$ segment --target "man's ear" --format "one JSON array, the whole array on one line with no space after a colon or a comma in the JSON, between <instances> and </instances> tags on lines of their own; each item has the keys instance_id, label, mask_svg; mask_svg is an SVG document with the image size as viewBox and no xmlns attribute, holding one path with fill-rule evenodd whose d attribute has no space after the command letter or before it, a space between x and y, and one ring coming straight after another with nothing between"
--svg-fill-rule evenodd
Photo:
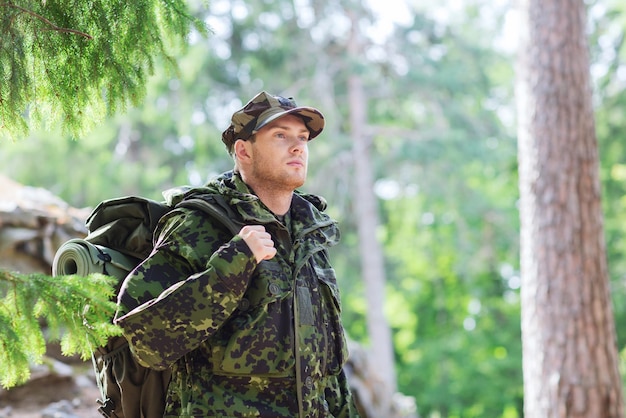
<instances>
[{"instance_id":1,"label":"man's ear","mask_svg":"<svg viewBox=\"0 0 626 418\"><path fill-rule=\"evenodd\" d=\"M252 157L250 143L251 142L239 139L235 141L233 148L234 153L238 160L243 162L248 160Z\"/></svg>"}]
</instances>

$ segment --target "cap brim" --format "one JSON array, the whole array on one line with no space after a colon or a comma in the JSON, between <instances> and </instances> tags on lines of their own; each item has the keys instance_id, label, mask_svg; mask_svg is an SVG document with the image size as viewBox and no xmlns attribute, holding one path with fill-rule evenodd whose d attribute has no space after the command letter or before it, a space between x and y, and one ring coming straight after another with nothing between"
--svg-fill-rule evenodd
<instances>
[{"instance_id":1,"label":"cap brim","mask_svg":"<svg viewBox=\"0 0 626 418\"><path fill-rule=\"evenodd\" d=\"M291 114L301 117L310 133L309 139L313 139L321 133L325 125L324 115L317 109L310 107L297 107L292 109L282 111L271 115L264 119L258 124L253 132L255 133L268 124L284 116Z\"/></svg>"}]
</instances>

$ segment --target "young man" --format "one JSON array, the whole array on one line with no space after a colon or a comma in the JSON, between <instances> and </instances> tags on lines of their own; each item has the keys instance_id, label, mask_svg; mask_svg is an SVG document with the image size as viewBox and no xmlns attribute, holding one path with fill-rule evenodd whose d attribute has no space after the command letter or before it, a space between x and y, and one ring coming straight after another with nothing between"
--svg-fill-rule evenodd
<instances>
[{"instance_id":1,"label":"young man","mask_svg":"<svg viewBox=\"0 0 626 418\"><path fill-rule=\"evenodd\" d=\"M324 213L326 203L322 198L296 191L306 180L309 142L324 129L324 116L315 108L296 106L293 100L261 92L234 114L222 139L235 161L235 168L193 192L195 197L209 196L220 203L224 213L211 217L199 210L184 208L173 210L161 220L155 233L153 253L127 277L120 293L116 323L121 326L137 359L146 366L158 369L172 368L172 377L167 398L166 417L263 417L269 418L358 417L343 369L347 350L340 314L339 294L334 270L330 267L327 249L338 242L339 233L335 222ZM235 235L225 226L229 219L242 227Z\"/></svg>"}]
</instances>

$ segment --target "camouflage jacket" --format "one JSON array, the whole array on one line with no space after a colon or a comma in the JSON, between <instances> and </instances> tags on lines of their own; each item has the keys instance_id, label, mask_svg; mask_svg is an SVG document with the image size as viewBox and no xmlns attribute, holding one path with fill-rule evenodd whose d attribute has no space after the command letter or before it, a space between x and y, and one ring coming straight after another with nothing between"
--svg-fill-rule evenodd
<instances>
[{"instance_id":1,"label":"camouflage jacket","mask_svg":"<svg viewBox=\"0 0 626 418\"><path fill-rule=\"evenodd\" d=\"M283 225L251 192L238 175L228 172L213 181L201 192L220 194L227 205L224 215L241 224L262 224L271 234L277 249L276 256L257 265L253 255L241 237L234 235L217 220L193 209L176 209L162 218L155 234L155 245L153 253L127 277L120 294L116 318L139 361L149 367L160 369L172 367L172 379L167 396L166 417L358 417L342 366L347 358L347 347L340 319L340 300L335 274L329 263L327 249L338 241L339 233L335 222L324 213L325 202L316 196L294 193L290 213L290 228Z\"/></svg>"}]
</instances>

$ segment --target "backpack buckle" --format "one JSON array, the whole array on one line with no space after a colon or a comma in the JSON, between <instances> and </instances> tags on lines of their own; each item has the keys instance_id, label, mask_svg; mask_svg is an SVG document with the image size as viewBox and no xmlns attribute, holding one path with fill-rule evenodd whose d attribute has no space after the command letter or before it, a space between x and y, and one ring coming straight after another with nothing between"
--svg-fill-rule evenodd
<instances>
[{"instance_id":1,"label":"backpack buckle","mask_svg":"<svg viewBox=\"0 0 626 418\"><path fill-rule=\"evenodd\" d=\"M98 409L98 410L104 417L109 418L117 418L117 416L114 411L115 409L115 405L114 401L110 398L105 398L104 402L100 399L97 400L97 403L101 405Z\"/></svg>"}]
</instances>

